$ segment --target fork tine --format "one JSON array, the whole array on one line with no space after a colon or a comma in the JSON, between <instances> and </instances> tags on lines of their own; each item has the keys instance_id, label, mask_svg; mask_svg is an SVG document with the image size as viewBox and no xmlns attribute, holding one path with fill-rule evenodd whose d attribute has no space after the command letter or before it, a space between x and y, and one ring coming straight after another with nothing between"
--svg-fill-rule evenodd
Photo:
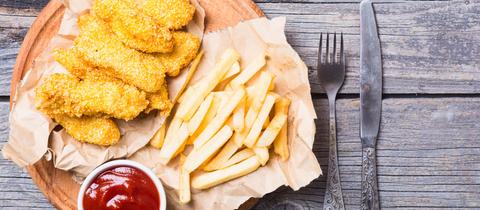
<instances>
[{"instance_id":1,"label":"fork tine","mask_svg":"<svg viewBox=\"0 0 480 210\"><path fill-rule=\"evenodd\" d=\"M320 37L318 52L318 59L317 63L318 62L317 66L319 67L322 61L321 58L322 58L321 54L322 56L322 45L323 37L322 39L323 33L322 34L321 32Z\"/></svg>"},{"instance_id":2,"label":"fork tine","mask_svg":"<svg viewBox=\"0 0 480 210\"><path fill-rule=\"evenodd\" d=\"M341 58L340 62L344 65L345 65L345 59L344 48L343 33L342 31L341 35L341 39L340 43L341 41L340 46L341 44L340 49L340 60Z\"/></svg>"},{"instance_id":3,"label":"fork tine","mask_svg":"<svg viewBox=\"0 0 480 210\"><path fill-rule=\"evenodd\" d=\"M327 31L326 46L326 50L325 59L325 63L329 63L329 34Z\"/></svg>"},{"instance_id":4,"label":"fork tine","mask_svg":"<svg viewBox=\"0 0 480 210\"><path fill-rule=\"evenodd\" d=\"M337 44L336 39L336 32L334 32L333 47L333 54L331 56L332 63L336 63L336 48Z\"/></svg>"}]
</instances>

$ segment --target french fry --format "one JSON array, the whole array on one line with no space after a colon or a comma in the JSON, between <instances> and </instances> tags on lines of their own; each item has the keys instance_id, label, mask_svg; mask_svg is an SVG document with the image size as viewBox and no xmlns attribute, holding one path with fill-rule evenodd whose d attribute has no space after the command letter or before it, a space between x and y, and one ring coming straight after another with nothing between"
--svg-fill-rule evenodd
<instances>
[{"instance_id":1,"label":"french fry","mask_svg":"<svg viewBox=\"0 0 480 210\"><path fill-rule=\"evenodd\" d=\"M239 148L240 147L243 145L244 138L246 135L244 131L240 132L235 132L232 137L232 138Z\"/></svg>"},{"instance_id":2,"label":"french fry","mask_svg":"<svg viewBox=\"0 0 480 210\"><path fill-rule=\"evenodd\" d=\"M281 129L285 124L287 120L287 115L286 115L282 113L277 113L274 117L271 122L262 134L258 140L256 146L261 147L269 147L273 142L279 133Z\"/></svg>"},{"instance_id":3,"label":"french fry","mask_svg":"<svg viewBox=\"0 0 480 210\"><path fill-rule=\"evenodd\" d=\"M163 144L167 144L173 141L174 141L175 136L183 122L181 119L177 118L174 117L170 122L170 124L167 129L165 137L165 143Z\"/></svg>"},{"instance_id":4,"label":"french fry","mask_svg":"<svg viewBox=\"0 0 480 210\"><path fill-rule=\"evenodd\" d=\"M191 200L190 183L190 173L183 168L185 167L183 167L186 157L185 155L181 154L180 157L180 162L179 173L180 171L179 179L180 177L179 184L179 199L181 204L185 204L189 202Z\"/></svg>"},{"instance_id":5,"label":"french fry","mask_svg":"<svg viewBox=\"0 0 480 210\"><path fill-rule=\"evenodd\" d=\"M267 117L263 125L262 124L262 129L266 129L270 123L270 117Z\"/></svg>"},{"instance_id":6,"label":"french fry","mask_svg":"<svg viewBox=\"0 0 480 210\"><path fill-rule=\"evenodd\" d=\"M217 134L210 139L207 143L197 150L194 150L190 153L185 161L184 167L188 172L192 172L205 162L217 152L228 140L232 135L233 132L231 128L225 125Z\"/></svg>"},{"instance_id":7,"label":"french fry","mask_svg":"<svg viewBox=\"0 0 480 210\"><path fill-rule=\"evenodd\" d=\"M232 118L232 124L233 128L236 132L240 132L244 129L245 123L245 107L246 99L244 98L235 109Z\"/></svg>"},{"instance_id":8,"label":"french fry","mask_svg":"<svg viewBox=\"0 0 480 210\"><path fill-rule=\"evenodd\" d=\"M193 144L194 141L203 130L207 127L209 123L215 116L216 115L222 101L226 96L222 93L223 94L217 92L213 93L214 97L211 105L203 120L200 125L197 129L194 134L190 136L188 141L187 144L189 145Z\"/></svg>"},{"instance_id":9,"label":"french fry","mask_svg":"<svg viewBox=\"0 0 480 210\"><path fill-rule=\"evenodd\" d=\"M244 141L244 145L245 145L250 148L252 148L255 144L259 135L262 129L262 127L265 122L266 118L268 118L270 112L275 102L276 98L274 95L268 94L265 100L263 105L261 107L260 111L251 128L249 132Z\"/></svg>"},{"instance_id":10,"label":"french fry","mask_svg":"<svg viewBox=\"0 0 480 210\"><path fill-rule=\"evenodd\" d=\"M188 137L188 128L187 123L183 122L182 122L179 128L175 133L171 134L172 138L166 140L162 148L161 149L159 154L160 158L160 162L166 165L172 159L178 154L182 151L186 143L186 141Z\"/></svg>"},{"instance_id":11,"label":"french fry","mask_svg":"<svg viewBox=\"0 0 480 210\"><path fill-rule=\"evenodd\" d=\"M257 117L264 101L268 91L268 88L273 79L273 74L266 72L262 71L258 79L251 90L252 92L249 93L247 100L247 106L250 106L246 114L245 119L245 125L247 132L251 129L253 123Z\"/></svg>"},{"instance_id":12,"label":"french fry","mask_svg":"<svg viewBox=\"0 0 480 210\"><path fill-rule=\"evenodd\" d=\"M232 137L224 146L216 156L203 168L203 170L208 171L213 171L221 168L222 163L226 162L227 161L234 155L236 151L240 148L234 140Z\"/></svg>"},{"instance_id":13,"label":"french fry","mask_svg":"<svg viewBox=\"0 0 480 210\"><path fill-rule=\"evenodd\" d=\"M188 125L189 135L193 135L194 133L199 127L204 118L207 113L208 112L213 100L214 96L214 94L210 93L207 97L202 103L197 111L193 116L188 123Z\"/></svg>"},{"instance_id":14,"label":"french fry","mask_svg":"<svg viewBox=\"0 0 480 210\"><path fill-rule=\"evenodd\" d=\"M186 79L184 80L182 85L178 93L174 99L173 98L173 103L175 103L179 98L182 94L184 90L189 83L192 77L196 71L204 54L203 48L197 55L193 61L191 62L189 70L187 73Z\"/></svg>"},{"instance_id":15,"label":"french fry","mask_svg":"<svg viewBox=\"0 0 480 210\"><path fill-rule=\"evenodd\" d=\"M252 62L248 64L244 70L240 72L240 74L234 78L231 82L232 86L235 87L246 84L262 67L266 65L265 55L263 52L262 54L256 57Z\"/></svg>"},{"instance_id":16,"label":"french fry","mask_svg":"<svg viewBox=\"0 0 480 210\"><path fill-rule=\"evenodd\" d=\"M257 156L253 156L239 163L226 168L215 171L202 174L192 177L192 187L196 189L207 189L231 180L248 174L258 169L261 164Z\"/></svg>"},{"instance_id":17,"label":"french fry","mask_svg":"<svg viewBox=\"0 0 480 210\"><path fill-rule=\"evenodd\" d=\"M238 163L255 155L254 151L251 150L253 149L247 148L244 149L234 154L228 161L224 162L220 165L220 169L222 169Z\"/></svg>"},{"instance_id":18,"label":"french fry","mask_svg":"<svg viewBox=\"0 0 480 210\"><path fill-rule=\"evenodd\" d=\"M194 94L192 96L189 100L184 100L179 106L175 116L185 121L189 121L195 112L199 107L205 98L220 82L224 77L229 70L232 65L239 59L239 54L233 49L229 47L222 55L219 62L218 61L211 73L202 81L204 85L200 85L198 91Z\"/></svg>"},{"instance_id":19,"label":"french fry","mask_svg":"<svg viewBox=\"0 0 480 210\"><path fill-rule=\"evenodd\" d=\"M229 98L228 101L224 107L221 107L219 111L216 115L209 123L205 129L199 134L198 138L195 139L194 144L194 148L197 149L199 148L209 141L212 136L220 129L231 114L240 101L244 98L245 94L245 90L242 88L240 89L235 91L234 95Z\"/></svg>"},{"instance_id":20,"label":"french fry","mask_svg":"<svg viewBox=\"0 0 480 210\"><path fill-rule=\"evenodd\" d=\"M261 164L263 166L268 162L269 158L269 153L268 148L264 147L254 147L253 150L256 156L258 157Z\"/></svg>"},{"instance_id":21,"label":"french fry","mask_svg":"<svg viewBox=\"0 0 480 210\"><path fill-rule=\"evenodd\" d=\"M237 60L231 67L225 76L222 80L222 82L227 80L239 73L241 69L240 66L239 62Z\"/></svg>"},{"instance_id":22,"label":"french fry","mask_svg":"<svg viewBox=\"0 0 480 210\"><path fill-rule=\"evenodd\" d=\"M160 149L163 145L165 139L166 127L166 123L164 122L160 128L159 128L150 141L150 145L158 149Z\"/></svg>"},{"instance_id":23,"label":"french fry","mask_svg":"<svg viewBox=\"0 0 480 210\"><path fill-rule=\"evenodd\" d=\"M274 147L274 153L278 154L279 155L281 160L285 161L289 158L288 141L288 118L287 121L282 128L274 141L273 145ZM283 97L275 104L274 111L276 113L283 113L287 115L288 116L289 107L290 103L291 103L289 99Z\"/></svg>"},{"instance_id":24,"label":"french fry","mask_svg":"<svg viewBox=\"0 0 480 210\"><path fill-rule=\"evenodd\" d=\"M270 85L268 89L268 91L274 91L275 87L275 83L273 82L271 83L270 84Z\"/></svg>"}]
</instances>

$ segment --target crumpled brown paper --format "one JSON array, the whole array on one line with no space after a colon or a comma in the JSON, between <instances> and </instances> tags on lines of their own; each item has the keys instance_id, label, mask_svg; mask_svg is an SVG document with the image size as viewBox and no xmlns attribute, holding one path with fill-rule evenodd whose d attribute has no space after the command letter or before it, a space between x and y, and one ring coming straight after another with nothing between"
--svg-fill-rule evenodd
<instances>
[{"instance_id":1,"label":"crumpled brown paper","mask_svg":"<svg viewBox=\"0 0 480 210\"><path fill-rule=\"evenodd\" d=\"M290 158L285 162L280 161L278 157L273 154L267 165L248 175L207 190L192 190L192 201L186 205L179 205L176 190L178 186L178 157L166 166L159 162L159 150L145 145L164 119L151 115L127 123L118 121L124 136L119 144L108 148L77 142L63 131L53 131L48 145L48 136L56 125L33 107L33 90L43 76L62 69L60 65L53 61L49 53L56 43L67 47L72 41L61 37L53 41L47 50L37 59L33 70L26 75L18 90L16 103L10 116L11 130L9 143L3 149L4 155L22 166L35 163L49 150L53 154L55 167L75 172L81 176L85 175L98 165L110 159L124 157L138 161L153 169L163 182L167 193L168 209L197 209L201 210L220 209L234 209L251 197L260 197L283 185L287 185L296 190L306 185L321 174L321 169L312 151L315 132L314 120L316 116L310 94L307 68L298 55L287 42L284 32L285 18L276 18L271 20L260 18L240 23L233 27L205 35L203 41L204 57L191 83L194 83L209 72L225 49L233 46L241 55L242 68L256 56L264 52L269 56L266 69L276 75L276 92L291 99L289 118L289 142ZM73 16L90 7L89 2L67 1L71 11L67 10L59 34L65 35L78 33ZM203 15L201 21L196 20L194 24L189 25L188 31L203 30ZM175 95L174 88L178 86L179 80L175 79L169 85L170 94Z\"/></svg>"},{"instance_id":2,"label":"crumpled brown paper","mask_svg":"<svg viewBox=\"0 0 480 210\"><path fill-rule=\"evenodd\" d=\"M260 197L283 185L287 185L296 190L306 185L321 174L321 170L312 150L315 132L314 120L316 116L310 93L307 68L298 55L287 42L284 32L285 18L275 18L271 20L260 18L240 23L233 27L217 32L206 34L203 40L204 57L198 69L191 82L193 84L210 71L224 50L230 47L235 48L241 55L241 66L243 67L255 57L265 52L268 57L266 69L275 74L276 92L291 99L292 101L289 112L289 125L288 129L290 157L286 162L282 162L277 156L273 154L267 165L248 175L207 190L192 191L192 201L187 205L180 205L176 191L179 185L178 172L178 157L166 167L159 162L160 158L157 150L151 147L146 147L138 151L130 158L144 164L153 169L163 182L167 193L168 203L168 209L198 209L202 210L219 209L235 209L251 197Z\"/></svg>"}]
</instances>

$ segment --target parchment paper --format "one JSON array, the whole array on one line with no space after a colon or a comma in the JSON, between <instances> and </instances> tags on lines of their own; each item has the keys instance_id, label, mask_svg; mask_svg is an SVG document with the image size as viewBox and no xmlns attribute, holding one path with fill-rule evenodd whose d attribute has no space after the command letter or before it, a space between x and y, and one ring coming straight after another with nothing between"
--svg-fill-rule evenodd
<instances>
[{"instance_id":1,"label":"parchment paper","mask_svg":"<svg viewBox=\"0 0 480 210\"><path fill-rule=\"evenodd\" d=\"M56 124L33 108L33 88L39 84L40 79L51 72L64 71L62 67L53 61L49 53L55 45L68 46L72 41L65 38L71 36L59 36L54 39L47 50L37 59L32 71L26 75L18 90L16 103L10 116L11 130L9 142L3 149L4 156L11 159L21 166L36 163L45 153L53 155L55 167L75 172L83 177L100 164L110 159L126 157L140 162L153 169L163 182L167 193L168 209L196 209L200 210L221 209L234 209L251 197L260 197L283 185L287 185L296 190L306 185L321 174L321 169L312 151L315 132L314 120L316 116L310 94L307 68L298 55L287 42L284 32L285 18L276 18L271 20L260 18L240 23L233 27L205 35L202 44L205 54L200 66L193 78L191 84L197 81L211 70L223 51L229 47L235 48L241 55L242 67L264 51L268 56L266 69L276 75L276 92L291 99L288 131L290 158L285 162L280 161L278 157L272 153L271 158L267 165L248 175L207 190L200 191L192 190L192 202L186 205L178 205L178 157L166 166L159 162L159 150L145 145L164 119L158 116L149 115L128 123L118 121L124 136L118 145L106 148L77 142L63 131L52 131ZM90 7L89 0L82 4L72 0L67 2L71 9L65 15L59 35L74 35L78 33L74 19L76 14L83 12ZM194 27L189 25L189 31L193 28L203 29L203 14L198 14L202 21L196 21ZM169 86L169 92L175 94L174 87ZM48 136L52 132L49 145ZM177 80L170 84L178 84Z\"/></svg>"},{"instance_id":2,"label":"parchment paper","mask_svg":"<svg viewBox=\"0 0 480 210\"><path fill-rule=\"evenodd\" d=\"M290 158L286 162L282 162L278 157L272 153L271 158L267 165L248 175L207 190L197 191L192 191L192 201L187 205L179 205L177 191L179 185L178 172L178 160L175 160L166 167L159 162L158 150L151 147L142 148L130 158L148 166L153 169L163 182L167 192L168 204L168 209L198 209L202 210L219 209L235 209L251 197L260 197L283 185L287 185L296 190L306 185L321 174L321 170L312 150L315 132L314 120L316 116L310 93L307 68L298 55L287 42L284 32L285 18L276 18L271 20L260 18L241 23L231 28L205 35L203 41L204 57L198 69L191 82L193 84L210 71L224 50L230 47L234 48L241 54L242 68L255 57L265 52L268 57L266 69L276 75L275 81L276 85L275 92L288 97L292 100L289 112L289 125L288 129Z\"/></svg>"}]
</instances>

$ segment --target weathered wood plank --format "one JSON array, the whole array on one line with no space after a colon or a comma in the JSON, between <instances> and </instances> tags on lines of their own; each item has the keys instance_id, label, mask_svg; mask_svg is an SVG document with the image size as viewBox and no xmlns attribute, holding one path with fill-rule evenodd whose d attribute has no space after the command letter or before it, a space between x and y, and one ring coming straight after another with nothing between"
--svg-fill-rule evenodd
<instances>
[{"instance_id":1,"label":"weathered wood plank","mask_svg":"<svg viewBox=\"0 0 480 210\"><path fill-rule=\"evenodd\" d=\"M382 122L378 144L378 174L381 204L383 209L454 208L480 208L480 155L480 114L476 110L480 110L480 98L441 98L429 99L423 98L401 99L384 99L383 104ZM359 119L358 115L359 103L358 99L343 99L338 101L337 108L337 121L340 176L342 183L342 188L347 209L358 209L360 199L361 145L358 137L359 129ZM325 187L325 177L320 177L308 186L296 192L283 188L264 197L255 209L321 209ZM328 104L326 100L316 100L315 104L318 116L316 141L314 146L314 150L325 172L328 154Z\"/></svg>"},{"instance_id":2,"label":"weathered wood plank","mask_svg":"<svg viewBox=\"0 0 480 210\"><path fill-rule=\"evenodd\" d=\"M384 93L478 93L480 89L480 43L479 28L480 16L480 1L449 1L447 2L424 2L420 3L410 2L379 4L375 4L384 61ZM260 3L258 4L268 17L287 16L286 34L289 41L299 53L311 71L310 76L313 92L322 92L316 77L316 61L319 36L319 32L343 32L345 36L345 44L348 57L347 77L341 93L358 93L359 49L359 19L358 4L315 4L293 3Z\"/></svg>"},{"instance_id":3,"label":"weathered wood plank","mask_svg":"<svg viewBox=\"0 0 480 210\"><path fill-rule=\"evenodd\" d=\"M45 198L43 194L39 191L37 187L32 181L28 173L21 169L12 162L1 157L0 160L0 209L25 209L38 208L36 209L45 208L53 208L49 202ZM8 102L0 102L0 148L8 139L9 125L8 121L9 105Z\"/></svg>"},{"instance_id":4,"label":"weathered wood plank","mask_svg":"<svg viewBox=\"0 0 480 210\"><path fill-rule=\"evenodd\" d=\"M400 2L379 3L375 5L381 38L384 61L384 93L480 93L480 40L478 23L480 22L480 2L476 1L426 1L421 3L413 2ZM320 87L316 78L316 61L319 32L335 31L344 32L348 55L347 79L341 93L358 93L359 45L359 27L358 4L354 3L345 3L337 2L325 4L315 1L298 1L294 3L287 1L277 1L281 3L268 3L259 0L258 4L268 17L287 16L286 34L290 42L308 65L310 70L310 80L312 84L312 92L317 93L323 92ZM5 76L0 77L0 95L8 95L8 88L11 72L19 46L27 29L33 20L32 15L40 8L37 4L27 7L25 2L15 1L5 1L0 6L0 56L0 69ZM39 1L34 3L42 4L47 1ZM16 5L22 9L11 9Z\"/></svg>"}]
</instances>

